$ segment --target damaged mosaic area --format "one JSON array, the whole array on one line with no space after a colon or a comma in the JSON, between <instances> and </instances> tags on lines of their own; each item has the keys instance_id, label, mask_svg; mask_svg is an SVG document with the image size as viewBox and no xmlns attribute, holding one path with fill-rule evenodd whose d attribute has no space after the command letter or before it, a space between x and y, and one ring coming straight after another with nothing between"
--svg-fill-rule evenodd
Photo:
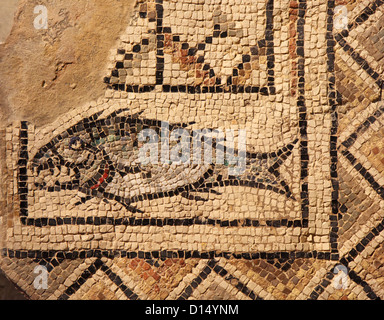
<instances>
[{"instance_id":1,"label":"damaged mosaic area","mask_svg":"<svg viewBox=\"0 0 384 320\"><path fill-rule=\"evenodd\" d=\"M0 133L6 143L1 148L3 182L1 228L2 257L1 268L31 299L225 299L379 299L383 297L382 246L383 239L384 163L382 86L384 0L358 1L205 0L138 0L125 32L111 52L104 80L106 86L105 97L77 108L43 128L22 120ZM246 131L245 171L233 175L228 158L222 163L177 164L171 161L143 164L138 160L142 143L138 137L145 128L170 140L169 149L177 146L177 140L170 138L174 130L182 129L190 135L197 130ZM34 267L44 265L49 270L49 286L47 290L33 288ZM348 8L348 25L341 29L334 25L334 10L337 5ZM334 284L336 265L348 269L348 288L337 289ZM155 143L162 150L164 140ZM221 144L215 139L211 140L216 147Z\"/></svg>"}]
</instances>

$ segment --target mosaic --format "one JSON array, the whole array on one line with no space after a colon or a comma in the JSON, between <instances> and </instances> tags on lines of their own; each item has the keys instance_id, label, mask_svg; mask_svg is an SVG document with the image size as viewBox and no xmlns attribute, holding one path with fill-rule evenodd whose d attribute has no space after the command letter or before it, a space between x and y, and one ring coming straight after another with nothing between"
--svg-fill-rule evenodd
<instances>
[{"instance_id":1,"label":"mosaic","mask_svg":"<svg viewBox=\"0 0 384 320\"><path fill-rule=\"evenodd\" d=\"M15 123L1 133L6 141L1 150L2 164L1 173L7 183L2 196L2 270L32 299L150 299L171 300L204 299L378 299L383 298L382 273L384 182L383 107L382 96L384 0L368 1L194 0L138 0L125 31L112 51L104 79L106 96L75 109L49 125L38 127L26 121ZM48 269L48 289L33 287L37 265ZM337 6L348 9L348 24L342 27L335 23ZM341 266L345 268L348 286L338 287L334 283Z\"/></svg>"}]
</instances>

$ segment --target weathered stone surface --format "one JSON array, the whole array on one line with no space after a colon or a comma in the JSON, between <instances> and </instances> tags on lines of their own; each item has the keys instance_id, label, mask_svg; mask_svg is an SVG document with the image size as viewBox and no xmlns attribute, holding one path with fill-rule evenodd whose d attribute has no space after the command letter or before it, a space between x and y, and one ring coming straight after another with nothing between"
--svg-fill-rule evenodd
<instances>
[{"instance_id":1,"label":"weathered stone surface","mask_svg":"<svg viewBox=\"0 0 384 320\"><path fill-rule=\"evenodd\" d=\"M2 2L2 9L0 13L0 44L3 44L6 40L10 33L13 25L14 17L14 13L16 12L18 5L19 0L8 0Z\"/></svg>"},{"instance_id":2,"label":"weathered stone surface","mask_svg":"<svg viewBox=\"0 0 384 320\"><path fill-rule=\"evenodd\" d=\"M26 300L27 298L22 294L20 290L15 287L13 283L8 280L4 274L0 271L0 300Z\"/></svg>"},{"instance_id":3,"label":"weathered stone surface","mask_svg":"<svg viewBox=\"0 0 384 320\"><path fill-rule=\"evenodd\" d=\"M89 101L95 100L104 95L105 84L101 81L105 75L109 53L122 32L127 26L127 18L132 10L134 1L102 0L88 1L56 0L40 1L20 0L16 13L12 31L5 44L0 45L0 113L2 125L14 120L26 119L34 122L37 126L49 123L66 112ZM48 30L35 30L33 23L37 16L34 12L35 5L45 4L48 10Z\"/></svg>"}]
</instances>

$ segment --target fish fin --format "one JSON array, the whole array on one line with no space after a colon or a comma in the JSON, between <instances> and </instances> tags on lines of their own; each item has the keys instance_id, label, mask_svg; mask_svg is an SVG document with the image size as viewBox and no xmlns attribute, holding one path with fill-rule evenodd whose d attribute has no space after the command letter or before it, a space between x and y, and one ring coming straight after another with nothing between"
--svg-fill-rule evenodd
<instances>
[{"instance_id":1,"label":"fish fin","mask_svg":"<svg viewBox=\"0 0 384 320\"><path fill-rule=\"evenodd\" d=\"M145 212L141 210L127 204L120 202L127 210L133 213L143 213Z\"/></svg>"},{"instance_id":2,"label":"fish fin","mask_svg":"<svg viewBox=\"0 0 384 320\"><path fill-rule=\"evenodd\" d=\"M76 206L80 205L92 199L94 197L88 196L84 197L82 197L81 196L80 201L76 202L75 205Z\"/></svg>"},{"instance_id":3,"label":"fish fin","mask_svg":"<svg viewBox=\"0 0 384 320\"><path fill-rule=\"evenodd\" d=\"M182 191L181 196L189 200L199 201L203 201L204 202L208 201L208 199L202 198L203 197L193 195L189 192L183 192Z\"/></svg>"},{"instance_id":4,"label":"fish fin","mask_svg":"<svg viewBox=\"0 0 384 320\"><path fill-rule=\"evenodd\" d=\"M128 173L118 170L118 172L123 179L127 174Z\"/></svg>"},{"instance_id":5,"label":"fish fin","mask_svg":"<svg viewBox=\"0 0 384 320\"><path fill-rule=\"evenodd\" d=\"M200 188L192 191L196 192L207 193L209 192L217 195L222 195L222 193L212 189L206 188Z\"/></svg>"},{"instance_id":6,"label":"fish fin","mask_svg":"<svg viewBox=\"0 0 384 320\"><path fill-rule=\"evenodd\" d=\"M126 111L131 110L128 108L122 108L120 109L119 109L111 113L107 118L108 119L110 119L117 116L117 115Z\"/></svg>"},{"instance_id":7,"label":"fish fin","mask_svg":"<svg viewBox=\"0 0 384 320\"><path fill-rule=\"evenodd\" d=\"M141 111L137 113L136 112L133 116L132 114L132 118L137 118L144 113L144 109L143 111Z\"/></svg>"}]
</instances>

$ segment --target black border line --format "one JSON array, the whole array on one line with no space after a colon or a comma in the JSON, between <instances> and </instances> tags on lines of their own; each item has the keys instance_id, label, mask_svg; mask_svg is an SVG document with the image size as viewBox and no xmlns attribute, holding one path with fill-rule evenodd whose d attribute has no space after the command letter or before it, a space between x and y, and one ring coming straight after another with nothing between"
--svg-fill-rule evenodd
<instances>
[{"instance_id":1,"label":"black border line","mask_svg":"<svg viewBox=\"0 0 384 320\"><path fill-rule=\"evenodd\" d=\"M308 226L309 210L309 205L308 180L307 182L308 174L309 157L308 150L307 121L308 116L305 101L305 62L304 45L305 35L304 31L305 23L305 17L307 6L307 0L299 0L297 27L296 52L298 57L298 69L297 67L298 85L297 108L299 116L299 123L298 123L300 135L299 147L300 155L300 164L301 170L300 174L301 186L301 195L300 193L301 200L302 220L304 226Z\"/></svg>"},{"instance_id":2,"label":"black border line","mask_svg":"<svg viewBox=\"0 0 384 320\"><path fill-rule=\"evenodd\" d=\"M157 49L156 58L156 85L163 85L164 81L164 46L160 47L159 44L164 42L162 41L164 37L162 24L163 14L163 0L156 0L156 31L155 29L156 35L156 45ZM155 88L154 86L153 89Z\"/></svg>"},{"instance_id":3,"label":"black border line","mask_svg":"<svg viewBox=\"0 0 384 320\"><path fill-rule=\"evenodd\" d=\"M331 117L331 125L329 145L330 149L330 156L331 162L330 167L331 185L332 189L331 204L332 211L330 215L330 224L331 230L329 235L331 247L331 252L338 254L338 236L339 224L338 220L339 208L339 196L338 165L338 152L337 148L338 136L338 112L337 105L338 107L336 88L335 59L335 52L334 48L336 43L334 37L333 31L334 27L334 16L335 0L329 0L327 3L327 30L326 34L327 48L327 62L328 84L328 103L330 107Z\"/></svg>"},{"instance_id":4,"label":"black border line","mask_svg":"<svg viewBox=\"0 0 384 320\"><path fill-rule=\"evenodd\" d=\"M17 184L18 188L18 192L20 200L20 218L28 216L28 179L27 166L29 157L28 154L28 124L26 121L22 121L21 124L19 140L20 146L18 164L18 180Z\"/></svg>"},{"instance_id":5,"label":"black border line","mask_svg":"<svg viewBox=\"0 0 384 320\"><path fill-rule=\"evenodd\" d=\"M264 221L246 218L242 219L226 220L208 218L204 219L200 217L188 218L145 218L127 217L117 218L105 216L99 217L89 216L87 217L74 217L38 218L28 218L22 217L21 221L23 225L39 227L66 225L89 225L98 226L102 225L127 226L154 226L158 227L171 226L211 225L213 226L228 227L272 227L276 228L283 227L304 227L301 219L292 220L286 219L264 220Z\"/></svg>"},{"instance_id":6,"label":"black border line","mask_svg":"<svg viewBox=\"0 0 384 320\"><path fill-rule=\"evenodd\" d=\"M328 251L290 251L268 252L248 252L238 253L222 251L211 251L185 250L165 250L143 251L139 250L135 251L124 250L90 249L68 251L58 250L15 250L4 248L1 253L2 257L21 259L42 259L47 260L55 259L59 260L66 259L72 260L76 259L95 258L101 258L103 257L111 259L118 258L125 258L132 259L136 258L149 260L150 259L165 259L172 258L176 259L180 258L187 259L191 258L206 259L222 258L231 259L258 260L256 259L267 260L272 260L277 259L282 261L286 261L292 259L309 258L313 258L321 260L333 261L337 261L338 257Z\"/></svg>"}]
</instances>

